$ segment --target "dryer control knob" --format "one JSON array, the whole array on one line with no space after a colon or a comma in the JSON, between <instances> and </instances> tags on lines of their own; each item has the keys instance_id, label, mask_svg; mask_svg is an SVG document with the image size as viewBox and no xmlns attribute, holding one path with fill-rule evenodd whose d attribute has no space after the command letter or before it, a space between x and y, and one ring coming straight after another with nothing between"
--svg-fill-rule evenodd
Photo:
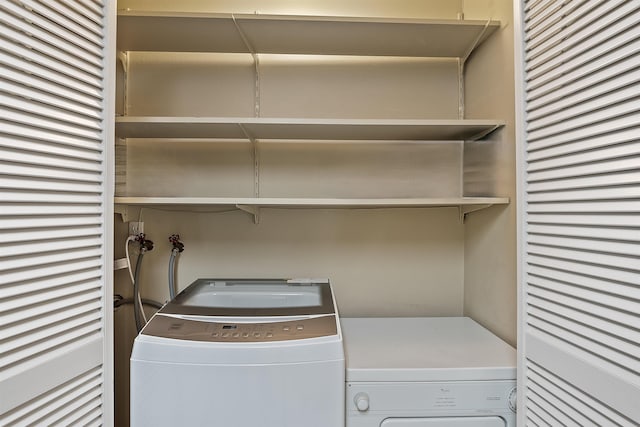
<instances>
[{"instance_id":1,"label":"dryer control knob","mask_svg":"<svg viewBox=\"0 0 640 427\"><path fill-rule=\"evenodd\" d=\"M367 411L369 408L369 396L365 393L358 393L354 398L354 402L358 410L358 411L363 412Z\"/></svg>"},{"instance_id":2,"label":"dryer control knob","mask_svg":"<svg viewBox=\"0 0 640 427\"><path fill-rule=\"evenodd\" d=\"M517 388L515 387L510 390L510 392L508 396L508 403L509 407L512 412L517 412Z\"/></svg>"}]
</instances>

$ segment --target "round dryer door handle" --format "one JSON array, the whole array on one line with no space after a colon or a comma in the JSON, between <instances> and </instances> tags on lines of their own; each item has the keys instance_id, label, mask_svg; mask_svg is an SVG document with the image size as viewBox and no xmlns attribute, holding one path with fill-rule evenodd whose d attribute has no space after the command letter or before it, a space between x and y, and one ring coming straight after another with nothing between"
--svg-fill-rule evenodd
<instances>
[{"instance_id":1,"label":"round dryer door handle","mask_svg":"<svg viewBox=\"0 0 640 427\"><path fill-rule=\"evenodd\" d=\"M369 408L369 396L365 393L359 393L354 396L354 401L355 405L358 410L358 411L363 412L367 411Z\"/></svg>"}]
</instances>

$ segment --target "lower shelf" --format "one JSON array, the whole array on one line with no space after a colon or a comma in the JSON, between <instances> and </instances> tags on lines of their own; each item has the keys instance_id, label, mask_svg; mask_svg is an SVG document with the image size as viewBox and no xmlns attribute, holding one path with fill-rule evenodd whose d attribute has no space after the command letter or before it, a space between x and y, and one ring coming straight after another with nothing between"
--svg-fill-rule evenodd
<instances>
[{"instance_id":1,"label":"lower shelf","mask_svg":"<svg viewBox=\"0 0 640 427\"><path fill-rule=\"evenodd\" d=\"M259 208L319 208L367 209L380 208L458 207L462 221L466 214L498 204L509 204L509 198L503 197L470 197L438 198L239 198L231 197L227 198L211 197L115 197L114 202L118 205L160 207L164 206L185 207L234 207L254 215L254 221L259 222Z\"/></svg>"}]
</instances>

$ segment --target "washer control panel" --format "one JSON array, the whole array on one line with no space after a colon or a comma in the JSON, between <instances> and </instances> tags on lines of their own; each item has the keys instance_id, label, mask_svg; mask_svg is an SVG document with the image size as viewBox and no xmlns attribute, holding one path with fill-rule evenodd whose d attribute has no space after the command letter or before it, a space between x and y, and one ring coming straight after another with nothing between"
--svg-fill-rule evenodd
<instances>
[{"instance_id":1,"label":"washer control panel","mask_svg":"<svg viewBox=\"0 0 640 427\"><path fill-rule=\"evenodd\" d=\"M255 323L211 321L186 319L172 316L156 315L145 327L141 333L154 336L184 340L215 342L263 342L292 340L337 335L337 328L335 316L331 315L305 319Z\"/></svg>"}]
</instances>

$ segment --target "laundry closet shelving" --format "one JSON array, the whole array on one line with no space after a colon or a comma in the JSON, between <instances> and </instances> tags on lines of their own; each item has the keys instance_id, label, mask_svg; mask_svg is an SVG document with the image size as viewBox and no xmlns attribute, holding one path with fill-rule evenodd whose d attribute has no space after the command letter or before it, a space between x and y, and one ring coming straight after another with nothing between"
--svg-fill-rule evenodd
<instances>
[{"instance_id":1,"label":"laundry closet shelving","mask_svg":"<svg viewBox=\"0 0 640 427\"><path fill-rule=\"evenodd\" d=\"M244 53L253 55L256 68L256 115L252 117L133 116L125 114L116 118L116 136L121 139L134 138L194 138L250 141L254 147L255 197L123 197L117 194L114 201L118 205L141 206L232 206L252 213L256 221L261 207L358 208L389 207L458 207L462 220L467 213L496 204L508 204L510 199L501 197L351 198L279 198L259 197L259 161L255 151L260 141L278 140L309 141L363 141L373 143L383 141L467 141L481 139L505 124L499 120L469 120L463 118L463 107L459 119L376 119L259 117L259 81L258 54L288 54L457 58L461 66L474 49L501 25L495 21L441 20L238 14L151 13L120 11L118 15L118 49L126 80L128 71L127 52L171 52ZM460 70L460 102L463 103L462 74Z\"/></svg>"}]
</instances>

